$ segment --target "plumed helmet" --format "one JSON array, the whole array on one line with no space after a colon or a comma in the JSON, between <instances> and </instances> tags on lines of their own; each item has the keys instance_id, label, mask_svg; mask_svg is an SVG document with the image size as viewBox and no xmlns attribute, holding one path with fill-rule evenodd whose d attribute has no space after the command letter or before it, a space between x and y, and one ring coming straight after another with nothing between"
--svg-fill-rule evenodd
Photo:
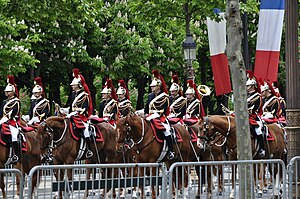
<instances>
[{"instance_id":1,"label":"plumed helmet","mask_svg":"<svg viewBox=\"0 0 300 199\"><path fill-rule=\"evenodd\" d=\"M101 94L110 94L111 98L114 98L112 99L117 100L117 96L111 79L107 79L105 86L101 92Z\"/></svg>"},{"instance_id":2,"label":"plumed helmet","mask_svg":"<svg viewBox=\"0 0 300 199\"><path fill-rule=\"evenodd\" d=\"M187 80L187 89L185 93L186 94L194 94L197 99L200 100L201 100L201 98L197 89L197 87L193 80Z\"/></svg>"},{"instance_id":3,"label":"plumed helmet","mask_svg":"<svg viewBox=\"0 0 300 199\"><path fill-rule=\"evenodd\" d=\"M126 85L124 80L119 80L118 82L118 86L117 93L115 94L120 95L125 94L126 98L129 99L129 93Z\"/></svg>"},{"instance_id":4,"label":"plumed helmet","mask_svg":"<svg viewBox=\"0 0 300 199\"><path fill-rule=\"evenodd\" d=\"M150 85L150 87L155 86L161 86L162 91L166 93L168 93L168 91L166 85L166 84L163 77L160 74L158 70L152 70L152 73L154 77Z\"/></svg>"},{"instance_id":5,"label":"plumed helmet","mask_svg":"<svg viewBox=\"0 0 300 199\"><path fill-rule=\"evenodd\" d=\"M32 93L36 93L40 92L43 93L42 81L40 77L38 77L34 79L34 85L35 85L32 91Z\"/></svg>"},{"instance_id":6,"label":"plumed helmet","mask_svg":"<svg viewBox=\"0 0 300 199\"><path fill-rule=\"evenodd\" d=\"M193 80L188 80L187 83L187 89L185 93L186 94L195 94L194 84Z\"/></svg>"},{"instance_id":7,"label":"plumed helmet","mask_svg":"<svg viewBox=\"0 0 300 199\"><path fill-rule=\"evenodd\" d=\"M7 81L8 84L7 85L4 91L7 92L14 92L17 96L18 98L19 94L16 84L15 85L15 81L14 76L10 76L12 75L8 76Z\"/></svg>"},{"instance_id":8,"label":"plumed helmet","mask_svg":"<svg viewBox=\"0 0 300 199\"><path fill-rule=\"evenodd\" d=\"M172 78L172 83L170 87L169 91L176 91L180 90L179 81L178 76L177 75L173 75Z\"/></svg>"},{"instance_id":9,"label":"plumed helmet","mask_svg":"<svg viewBox=\"0 0 300 199\"><path fill-rule=\"evenodd\" d=\"M82 86L81 81L81 79L79 73L79 69L75 68L73 70L73 76L74 78L70 84L71 86L74 85L78 85Z\"/></svg>"},{"instance_id":10,"label":"plumed helmet","mask_svg":"<svg viewBox=\"0 0 300 199\"><path fill-rule=\"evenodd\" d=\"M277 96L277 94L269 80L265 80L267 81L264 81L264 83L262 83L260 88L261 90L261 92L268 90L274 95Z\"/></svg>"},{"instance_id":11,"label":"plumed helmet","mask_svg":"<svg viewBox=\"0 0 300 199\"><path fill-rule=\"evenodd\" d=\"M252 85L256 87L257 87L257 83L256 79L252 70L247 70L246 73L247 71L247 76L248 78L246 84L246 86L248 86Z\"/></svg>"}]
</instances>

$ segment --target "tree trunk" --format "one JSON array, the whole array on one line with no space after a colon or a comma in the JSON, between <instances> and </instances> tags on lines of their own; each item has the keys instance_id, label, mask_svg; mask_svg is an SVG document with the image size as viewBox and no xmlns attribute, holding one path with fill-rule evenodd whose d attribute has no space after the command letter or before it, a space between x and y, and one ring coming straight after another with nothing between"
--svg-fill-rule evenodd
<instances>
[{"instance_id":1,"label":"tree trunk","mask_svg":"<svg viewBox=\"0 0 300 199\"><path fill-rule=\"evenodd\" d=\"M227 22L227 27L228 43L226 51L231 71L232 80L233 86L234 105L236 125L237 141L237 148L238 160L251 160L252 158L250 131L248 114L246 86L246 76L245 67L241 50L242 38L242 24L240 15L239 4L239 0L227 0L226 16ZM239 174L239 192L240 198L251 198L251 196L254 196L254 192L251 192L251 179L253 179L253 167L246 165L242 165L238 168Z\"/></svg>"},{"instance_id":2,"label":"tree trunk","mask_svg":"<svg viewBox=\"0 0 300 199\"><path fill-rule=\"evenodd\" d=\"M146 85L147 78L145 77L138 77L137 80L138 95L136 107L136 110L139 110L144 108L144 99L145 89L144 89Z\"/></svg>"}]
</instances>

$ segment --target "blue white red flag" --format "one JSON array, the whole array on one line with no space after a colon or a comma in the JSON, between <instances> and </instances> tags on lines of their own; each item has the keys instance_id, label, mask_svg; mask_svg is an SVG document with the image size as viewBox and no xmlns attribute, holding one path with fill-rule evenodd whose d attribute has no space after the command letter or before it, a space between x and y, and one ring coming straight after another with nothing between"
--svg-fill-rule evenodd
<instances>
[{"instance_id":1,"label":"blue white red flag","mask_svg":"<svg viewBox=\"0 0 300 199\"><path fill-rule=\"evenodd\" d=\"M227 57L225 53L226 45L226 21L224 17L224 13L219 13L219 14L222 19L221 21L217 22L207 17L207 23L209 43L210 54L213 74L214 78L215 90L216 96L228 93L232 91L231 86L229 70L228 61Z\"/></svg>"},{"instance_id":2,"label":"blue white red flag","mask_svg":"<svg viewBox=\"0 0 300 199\"><path fill-rule=\"evenodd\" d=\"M284 16L284 12L285 0L261 0L259 20L257 37L256 54L255 63L254 74L258 79L262 78L263 79L268 79L272 82L276 81L277 79L281 40Z\"/></svg>"}]
</instances>

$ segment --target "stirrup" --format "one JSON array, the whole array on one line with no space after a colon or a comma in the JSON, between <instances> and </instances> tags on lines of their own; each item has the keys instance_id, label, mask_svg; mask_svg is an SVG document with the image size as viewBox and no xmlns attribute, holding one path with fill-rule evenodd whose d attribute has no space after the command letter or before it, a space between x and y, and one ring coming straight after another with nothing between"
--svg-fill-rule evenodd
<instances>
[{"instance_id":1,"label":"stirrup","mask_svg":"<svg viewBox=\"0 0 300 199\"><path fill-rule=\"evenodd\" d=\"M168 153L168 157L166 157L170 160L174 159L175 157L175 152L171 151Z\"/></svg>"},{"instance_id":2,"label":"stirrup","mask_svg":"<svg viewBox=\"0 0 300 199\"><path fill-rule=\"evenodd\" d=\"M14 154L11 159L12 164L13 163L17 163L19 161L19 157L18 156Z\"/></svg>"},{"instance_id":3,"label":"stirrup","mask_svg":"<svg viewBox=\"0 0 300 199\"><path fill-rule=\"evenodd\" d=\"M93 152L91 150L87 150L86 155L87 160L88 159L92 157L93 156Z\"/></svg>"},{"instance_id":4,"label":"stirrup","mask_svg":"<svg viewBox=\"0 0 300 199\"><path fill-rule=\"evenodd\" d=\"M258 152L259 157L264 157L265 155L265 150L264 149L260 149Z\"/></svg>"}]
</instances>

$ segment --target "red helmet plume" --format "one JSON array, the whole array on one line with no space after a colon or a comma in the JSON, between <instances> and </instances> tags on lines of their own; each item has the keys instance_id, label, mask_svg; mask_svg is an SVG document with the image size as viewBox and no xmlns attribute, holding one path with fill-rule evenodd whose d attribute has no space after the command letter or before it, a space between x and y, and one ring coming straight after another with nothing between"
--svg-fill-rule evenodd
<instances>
[{"instance_id":1,"label":"red helmet plume","mask_svg":"<svg viewBox=\"0 0 300 199\"><path fill-rule=\"evenodd\" d=\"M161 85L162 91L168 94L167 86L166 85L165 81L163 77L159 72L158 70L152 70L152 73L156 79L158 79L161 81Z\"/></svg>"},{"instance_id":2,"label":"red helmet plume","mask_svg":"<svg viewBox=\"0 0 300 199\"><path fill-rule=\"evenodd\" d=\"M19 92L17 87L15 83L15 79L14 76L10 75L8 76L7 77L7 81L8 85L6 86L5 91L11 91L15 93L18 98L19 96Z\"/></svg>"},{"instance_id":3,"label":"red helmet plume","mask_svg":"<svg viewBox=\"0 0 300 199\"><path fill-rule=\"evenodd\" d=\"M125 90L125 95L128 100L130 100L129 92L124 80L119 80L118 83L119 89L118 87L117 93L118 95L120 91L120 95L121 93L122 95Z\"/></svg>"}]
</instances>

